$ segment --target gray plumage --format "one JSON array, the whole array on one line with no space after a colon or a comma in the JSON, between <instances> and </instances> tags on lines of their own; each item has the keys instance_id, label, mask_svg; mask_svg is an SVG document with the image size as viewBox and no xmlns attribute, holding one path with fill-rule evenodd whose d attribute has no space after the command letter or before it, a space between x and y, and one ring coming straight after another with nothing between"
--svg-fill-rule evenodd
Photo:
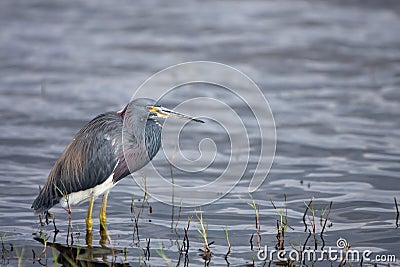
<instances>
[{"instance_id":1,"label":"gray plumage","mask_svg":"<svg viewBox=\"0 0 400 267\"><path fill-rule=\"evenodd\" d=\"M145 166L157 153L161 144L161 125L150 114L148 107L155 105L155 100L142 98L131 101L121 112L110 112L99 115L87 124L77 133L56 162L37 198L33 202L32 207L36 213L47 211L59 202L65 195L93 188L103 183L112 175L112 182L114 183Z\"/></svg>"}]
</instances>

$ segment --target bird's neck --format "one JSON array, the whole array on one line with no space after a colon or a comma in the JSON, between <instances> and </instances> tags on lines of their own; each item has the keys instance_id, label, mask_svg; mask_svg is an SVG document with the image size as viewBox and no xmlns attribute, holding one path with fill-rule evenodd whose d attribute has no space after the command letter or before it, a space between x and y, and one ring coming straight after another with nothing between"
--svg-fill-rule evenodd
<instances>
[{"instance_id":1,"label":"bird's neck","mask_svg":"<svg viewBox=\"0 0 400 267\"><path fill-rule=\"evenodd\" d=\"M146 121L142 119L138 118L134 116L129 116L129 114L125 113L123 119L123 133L122 137L123 139L124 149L128 149L130 147L144 147L145 133Z\"/></svg>"},{"instance_id":2,"label":"bird's neck","mask_svg":"<svg viewBox=\"0 0 400 267\"><path fill-rule=\"evenodd\" d=\"M148 156L151 160L157 153L158 152L161 145L161 134L162 130L161 125L159 122L154 119L148 119L146 125L145 139L145 143L148 154Z\"/></svg>"}]
</instances>

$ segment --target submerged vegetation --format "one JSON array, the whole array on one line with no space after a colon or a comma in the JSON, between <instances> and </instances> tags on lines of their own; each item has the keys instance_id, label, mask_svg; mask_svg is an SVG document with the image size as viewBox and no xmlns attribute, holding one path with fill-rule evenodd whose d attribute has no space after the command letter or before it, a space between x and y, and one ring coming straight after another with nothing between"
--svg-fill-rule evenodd
<instances>
[{"instance_id":1,"label":"submerged vegetation","mask_svg":"<svg viewBox=\"0 0 400 267\"><path fill-rule=\"evenodd\" d=\"M212 261L213 257L223 257L228 267L231 254L236 252L243 253L235 250L235 244L231 244L229 225L221 229L225 237L225 244L218 244L219 247L225 247L225 251L222 255L213 251L212 246L215 242L210 234L207 220L204 216L204 211L194 210L192 215L188 216L186 222L180 222L182 207L180 206L175 223L171 225L171 230L176 236L176 256L172 253L173 247L166 248L162 240L151 243L152 237L140 237L139 231L144 213L147 209L149 215L152 211L149 201L149 196L146 191L143 199L139 201L132 198L131 215L133 226L131 230L133 246L138 248L136 257L138 262L145 266L159 258L168 266L188 266L190 260L195 261L191 258L196 250L200 252L199 256L207 267ZM56 237L59 231L55 223L55 215L47 213L42 226L49 225L54 227L52 233L46 233L41 230L39 235L34 238L43 244L42 250L37 252L33 251L32 260L44 265L50 264L48 259L52 258L52 264L66 264L70 266L83 266L106 259L116 266L129 266L128 262L123 262L127 255L127 248L120 250L113 248L111 238L107 233L109 242L107 247L104 241L100 248L87 243L85 247L80 244L74 245L73 236L79 236L81 233L67 233L66 244L56 243ZM270 203L276 212L276 226L270 225L264 225L260 218L260 208L253 196L249 194L250 200L245 202L254 213L254 232L249 233L249 245L248 250L251 254L247 266L256 266L258 262L268 262L259 260L266 256L263 251L261 226L276 230L276 240L275 249L280 250L285 249L285 240L288 229L294 229L289 224L286 203L286 195L282 207L278 207L271 199ZM303 219L305 230L308 234L303 244L295 249L304 250L312 241L316 249L321 239L323 245L323 233L326 228L332 203L320 211L321 231L318 240L317 233L317 217L313 198L305 207ZM7 251L2 237L2 259L6 258ZM279 265L294 266L291 261L279 261ZM190 225L195 217L195 228L191 230ZM73 230L72 225L69 225L68 230ZM48 241L52 234L53 242ZM178 226L185 224L182 230ZM294 244L290 243L289 246L295 248ZM19 256L21 259L23 251L21 251Z\"/></svg>"},{"instance_id":2,"label":"submerged vegetation","mask_svg":"<svg viewBox=\"0 0 400 267\"><path fill-rule=\"evenodd\" d=\"M171 232L168 239L162 238L155 232L149 232L143 228L153 215L150 195L146 191L141 199L132 196L130 213L132 225L129 231L132 237L131 245L120 248L118 244L120 236L108 232L105 227L101 227L99 246L93 246L91 237L86 237L84 245L80 239L79 224L74 224L70 210L68 215L69 220L67 234L60 234L66 240L61 240L56 236L63 231L63 227L57 226L54 214L47 213L40 217L40 228L33 238L42 244L42 248L29 250L22 247L15 249L13 245L6 242L6 232L1 233L2 257L2 266L7 266L11 259L15 259L19 266L24 266L23 259L30 258L32 264L48 266L56 265L71 266L94 266L98 263L106 263L111 266L130 266L129 262L133 261L140 266L189 266L190 262L198 264L200 260L204 266L221 265L222 260L229 267L232 260L236 266L280 266L299 266L311 264L316 264L319 259L310 256L310 252L323 251L327 246L326 237L332 247L332 240L327 233L333 224L330 218L333 203L318 202L313 198L304 203L302 216L290 214L294 209L290 207L285 194L282 201L270 200L258 200L250 193L247 199L242 199L244 204L243 210L247 210L248 229L237 229L234 224L229 225L229 220L225 221L223 226L213 220L212 215L203 210L191 210L183 208L181 201L178 211L171 215ZM343 257L331 262L331 266L353 266L353 262ZM398 228L399 213L397 201L395 197L395 224ZM343 247L343 255L347 256L350 252L350 243L346 243ZM234 242L248 238L248 246L244 247L242 242L236 247ZM294 259L278 253L288 251L298 256ZM237 263L238 257L243 262ZM213 222L210 229L209 221Z\"/></svg>"}]
</instances>

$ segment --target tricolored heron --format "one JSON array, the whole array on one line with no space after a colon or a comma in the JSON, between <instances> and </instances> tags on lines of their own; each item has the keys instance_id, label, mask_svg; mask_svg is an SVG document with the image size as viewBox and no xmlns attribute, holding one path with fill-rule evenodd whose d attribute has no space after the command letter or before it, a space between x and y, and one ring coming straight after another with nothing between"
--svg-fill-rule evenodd
<instances>
[{"instance_id":1,"label":"tricolored heron","mask_svg":"<svg viewBox=\"0 0 400 267\"><path fill-rule=\"evenodd\" d=\"M100 227L106 227L106 207L109 190L123 178L145 166L158 153L161 143L162 124L156 119L172 117L185 119L204 123L202 121L157 105L155 100L144 98L138 98L130 102L123 110L116 112L110 112L99 115L87 124L77 133L56 162L49 174L48 178L37 198L33 202L32 207L36 213L45 212L58 203L69 210L71 205L75 205L86 201L90 201L86 219L86 229L92 232L92 213L94 201L98 196L103 195L102 204L99 217L100 221Z\"/></svg>"}]
</instances>

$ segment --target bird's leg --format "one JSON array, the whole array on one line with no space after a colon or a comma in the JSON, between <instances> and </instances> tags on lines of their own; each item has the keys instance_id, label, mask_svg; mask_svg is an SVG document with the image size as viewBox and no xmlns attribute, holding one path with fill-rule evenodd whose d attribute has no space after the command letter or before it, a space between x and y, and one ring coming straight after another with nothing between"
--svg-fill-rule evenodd
<instances>
[{"instance_id":1,"label":"bird's leg","mask_svg":"<svg viewBox=\"0 0 400 267\"><path fill-rule=\"evenodd\" d=\"M86 243L88 246L92 246L92 240L93 236L92 231L93 223L92 216L92 212L94 204L94 196L91 196L86 219Z\"/></svg>"},{"instance_id":2,"label":"bird's leg","mask_svg":"<svg viewBox=\"0 0 400 267\"><path fill-rule=\"evenodd\" d=\"M106 245L107 239L109 238L107 229L102 227L100 227L100 239L99 244L103 247L107 246Z\"/></svg>"},{"instance_id":3,"label":"bird's leg","mask_svg":"<svg viewBox=\"0 0 400 267\"><path fill-rule=\"evenodd\" d=\"M106 212L108 196L109 192L108 191L103 194L102 204L99 216L100 224L100 229L106 230Z\"/></svg>"},{"instance_id":4,"label":"bird's leg","mask_svg":"<svg viewBox=\"0 0 400 267\"><path fill-rule=\"evenodd\" d=\"M92 231L93 223L92 216L92 212L94 204L94 196L91 196L90 203L88 209L86 220L86 230L88 231Z\"/></svg>"},{"instance_id":5,"label":"bird's leg","mask_svg":"<svg viewBox=\"0 0 400 267\"><path fill-rule=\"evenodd\" d=\"M103 248L106 244L106 243L108 235L106 225L106 209L107 205L108 195L109 192L108 191L103 194L102 204L99 215L100 225L100 235L101 239L100 239L99 243Z\"/></svg>"},{"instance_id":6,"label":"bird's leg","mask_svg":"<svg viewBox=\"0 0 400 267\"><path fill-rule=\"evenodd\" d=\"M90 247L92 246L93 235L92 230L87 230L86 233L86 245Z\"/></svg>"}]
</instances>

